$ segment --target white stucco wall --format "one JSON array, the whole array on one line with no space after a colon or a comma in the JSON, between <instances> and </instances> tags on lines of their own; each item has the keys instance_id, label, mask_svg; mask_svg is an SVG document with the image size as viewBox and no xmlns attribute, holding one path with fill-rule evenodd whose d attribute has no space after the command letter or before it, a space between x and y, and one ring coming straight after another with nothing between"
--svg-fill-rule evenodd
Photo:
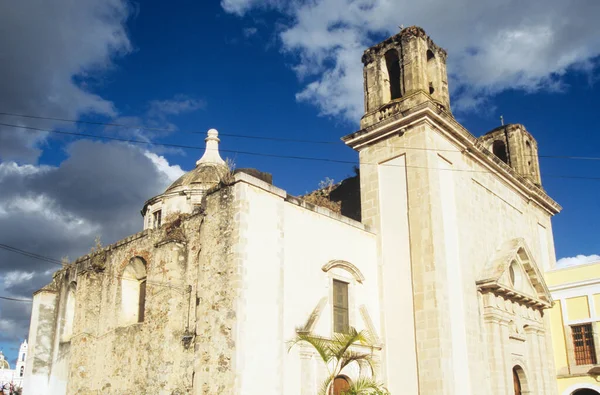
<instances>
[{"instance_id":1,"label":"white stucco wall","mask_svg":"<svg viewBox=\"0 0 600 395\"><path fill-rule=\"evenodd\" d=\"M294 338L297 327L304 326L315 308L324 297L326 302L313 330L315 334L330 337L332 333L332 321L331 286L333 277L349 282L350 325L359 330L368 329L360 309L367 311L378 335L380 336L378 280L375 236L358 223L345 222L286 201L284 191L271 187L269 191L244 183L237 183L236 192L243 208L240 213L240 244L238 253L242 260L243 267L237 340L237 369L239 373L239 394L298 394L309 385L318 386L323 375L321 361L312 360L308 365L314 372L311 383L301 380L303 374L298 347L288 352L286 342ZM337 267L325 272L321 268L332 260L348 261L359 269L365 279L361 284L346 270Z\"/></svg>"}]
</instances>

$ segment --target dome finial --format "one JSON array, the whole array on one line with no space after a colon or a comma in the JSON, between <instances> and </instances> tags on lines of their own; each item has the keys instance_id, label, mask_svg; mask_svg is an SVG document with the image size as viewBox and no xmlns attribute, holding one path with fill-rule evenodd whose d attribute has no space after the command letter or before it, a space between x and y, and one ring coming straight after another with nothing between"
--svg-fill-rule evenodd
<instances>
[{"instance_id":1,"label":"dome finial","mask_svg":"<svg viewBox=\"0 0 600 395\"><path fill-rule=\"evenodd\" d=\"M218 164L225 165L225 163L221 157L220 157L218 145L220 141L218 137L218 131L215 129L211 129L207 132L207 136L205 140L206 144L206 148L203 155L196 163L197 166L204 164Z\"/></svg>"}]
</instances>

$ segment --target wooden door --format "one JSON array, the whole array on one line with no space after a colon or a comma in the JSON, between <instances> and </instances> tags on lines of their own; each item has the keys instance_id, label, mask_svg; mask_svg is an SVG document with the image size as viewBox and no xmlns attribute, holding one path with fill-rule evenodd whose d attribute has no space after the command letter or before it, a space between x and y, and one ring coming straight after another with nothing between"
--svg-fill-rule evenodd
<instances>
[{"instance_id":1,"label":"wooden door","mask_svg":"<svg viewBox=\"0 0 600 395\"><path fill-rule=\"evenodd\" d=\"M513 368L513 374L514 390L514 394L516 395L520 395L522 394L521 389L521 385L516 368Z\"/></svg>"},{"instance_id":2,"label":"wooden door","mask_svg":"<svg viewBox=\"0 0 600 395\"><path fill-rule=\"evenodd\" d=\"M334 380L333 384L334 392L333 390L333 395L343 395L345 391L347 391L350 387L350 386L347 380L343 377L336 377Z\"/></svg>"}]
</instances>

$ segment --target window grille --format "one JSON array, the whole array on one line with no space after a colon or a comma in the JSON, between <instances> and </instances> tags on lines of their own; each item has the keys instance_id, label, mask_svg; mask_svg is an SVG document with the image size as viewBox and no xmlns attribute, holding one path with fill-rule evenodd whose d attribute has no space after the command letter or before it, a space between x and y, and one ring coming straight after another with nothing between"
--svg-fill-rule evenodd
<instances>
[{"instance_id":1,"label":"window grille","mask_svg":"<svg viewBox=\"0 0 600 395\"><path fill-rule=\"evenodd\" d=\"M597 362L593 334L592 323L588 324L578 325L571 327L573 340L575 359L577 365L583 365L596 364Z\"/></svg>"}]
</instances>

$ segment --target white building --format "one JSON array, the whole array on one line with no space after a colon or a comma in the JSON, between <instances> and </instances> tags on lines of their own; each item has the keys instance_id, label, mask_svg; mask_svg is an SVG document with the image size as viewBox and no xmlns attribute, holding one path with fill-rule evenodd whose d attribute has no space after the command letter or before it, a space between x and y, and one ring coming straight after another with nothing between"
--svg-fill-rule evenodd
<instances>
[{"instance_id":1,"label":"white building","mask_svg":"<svg viewBox=\"0 0 600 395\"><path fill-rule=\"evenodd\" d=\"M8 389L12 385L17 388L23 387L23 382L27 357L27 351L28 347L27 340L24 340L20 346L17 361L14 369L11 369L9 363L5 358L2 352L0 350L0 389Z\"/></svg>"}]
</instances>

